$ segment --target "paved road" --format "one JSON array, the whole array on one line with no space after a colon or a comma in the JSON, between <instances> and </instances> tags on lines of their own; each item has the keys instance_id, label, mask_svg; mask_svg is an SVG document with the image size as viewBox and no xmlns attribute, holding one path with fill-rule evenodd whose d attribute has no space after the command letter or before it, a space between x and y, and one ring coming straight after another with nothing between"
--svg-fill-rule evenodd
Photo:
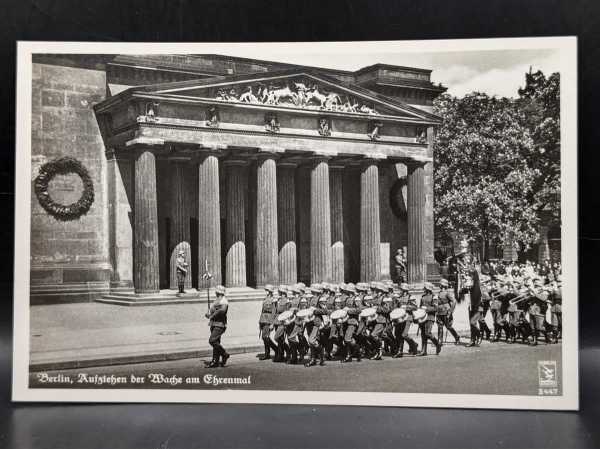
<instances>
[{"instance_id":1,"label":"paved road","mask_svg":"<svg viewBox=\"0 0 600 449\"><path fill-rule=\"evenodd\" d=\"M58 383L39 383L39 376L44 373L30 373L30 383L32 387L64 387L68 378L74 383L70 386L80 388L98 388L98 385L77 383L78 374L84 373L90 376L114 375L129 378L133 374L146 379L144 385L127 384L123 385L116 384L116 388L232 388L231 384L217 387L205 384L201 381L206 373L226 377L251 377L251 385L235 385L234 388L289 390L367 391L378 392L485 394L538 395L538 360L556 360L560 374L561 345L540 345L535 347L484 342L480 348L469 348L462 346L446 345L439 356L391 358L375 361L364 360L360 363L343 364L338 361L330 361L323 367L317 366L309 368L298 365L289 365L258 360L255 354L233 355L226 368L206 369L202 360L194 359L59 371L47 372L48 376L54 376ZM149 373L161 373L167 378L174 376L183 378L183 384L172 386L168 384L150 384L148 377ZM186 385L184 380L188 377L199 379L199 383Z\"/></svg>"}]
</instances>

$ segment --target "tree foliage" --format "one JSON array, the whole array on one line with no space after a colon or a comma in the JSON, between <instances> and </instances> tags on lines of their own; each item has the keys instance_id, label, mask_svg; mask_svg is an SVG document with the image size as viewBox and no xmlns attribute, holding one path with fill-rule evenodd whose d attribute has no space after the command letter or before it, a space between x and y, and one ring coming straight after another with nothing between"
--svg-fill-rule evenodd
<instances>
[{"instance_id":1,"label":"tree foliage","mask_svg":"<svg viewBox=\"0 0 600 449\"><path fill-rule=\"evenodd\" d=\"M558 210L560 203L557 194L560 184L559 75L554 74L547 78L540 72L528 73L525 87L519 90L519 99L498 98L475 92L460 99L446 94L436 98L433 110L444 119L434 141L434 205L437 232L445 236L457 232L477 241L498 243L519 242L526 248L538 238L537 229L542 211L551 209Z\"/></svg>"}]
</instances>

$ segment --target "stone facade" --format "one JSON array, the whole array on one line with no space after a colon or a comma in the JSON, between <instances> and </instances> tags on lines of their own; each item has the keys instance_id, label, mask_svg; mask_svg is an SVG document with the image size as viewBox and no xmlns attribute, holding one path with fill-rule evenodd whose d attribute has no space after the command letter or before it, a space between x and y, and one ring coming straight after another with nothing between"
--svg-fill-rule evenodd
<instances>
[{"instance_id":1,"label":"stone facade","mask_svg":"<svg viewBox=\"0 0 600 449\"><path fill-rule=\"evenodd\" d=\"M68 155L82 162L92 177L96 197L90 211L76 220L61 221L45 213L32 193L31 264L32 303L92 300L108 292L135 291L142 294L174 287L172 268L173 252L183 246L192 268L187 287L202 287L203 261L208 260L217 281L232 287L282 282L351 281L395 278L393 257L397 248L410 248L423 261L411 280L417 284L436 275L433 253L433 189L431 139L437 119L427 111L434 96L445 90L429 83L429 71L378 65L354 73L320 69L307 71L296 66L224 57L132 56L60 57L34 56L32 126L32 180L43 163ZM334 105L330 110L309 107L305 112L296 104L243 104L205 100L213 76L221 75L237 82L252 81L273 72L304 82L321 82L349 103L360 101L378 109L375 115ZM411 244L408 220L392 211L390 195L394 190L400 209L410 209L407 189L410 163L420 164L419 179L412 189L419 188L418 248ZM81 188L75 175L57 176L49 186L53 200L66 204L77 200ZM330 136L318 134L318 114L326 114L333 131ZM276 114L276 130L264 121L269 110ZM217 106L219 118L213 129L209 106ZM156 68L153 72L140 68L141 61ZM393 189L403 178L406 187ZM134 87L153 83L152 89ZM372 131L380 120L384 128Z\"/></svg>"}]
</instances>

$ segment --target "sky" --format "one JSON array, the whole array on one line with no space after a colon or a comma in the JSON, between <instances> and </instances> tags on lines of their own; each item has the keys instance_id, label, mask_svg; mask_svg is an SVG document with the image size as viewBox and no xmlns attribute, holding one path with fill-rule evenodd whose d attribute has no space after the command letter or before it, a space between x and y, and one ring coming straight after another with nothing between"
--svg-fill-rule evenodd
<instances>
[{"instance_id":1,"label":"sky","mask_svg":"<svg viewBox=\"0 0 600 449\"><path fill-rule=\"evenodd\" d=\"M542 70L546 75L558 71L560 64L559 51L551 49L540 49L465 51L393 53L379 52L350 54L314 53L292 54L284 52L270 52L266 55L263 50L248 48L242 51L219 53L250 58L263 59L296 64L354 71L365 66L381 63L428 69L432 70L431 78L434 83L441 83L448 88L448 93L459 97L474 91L484 92L492 96L516 97L518 89L524 85L525 74L531 66L533 71Z\"/></svg>"}]
</instances>

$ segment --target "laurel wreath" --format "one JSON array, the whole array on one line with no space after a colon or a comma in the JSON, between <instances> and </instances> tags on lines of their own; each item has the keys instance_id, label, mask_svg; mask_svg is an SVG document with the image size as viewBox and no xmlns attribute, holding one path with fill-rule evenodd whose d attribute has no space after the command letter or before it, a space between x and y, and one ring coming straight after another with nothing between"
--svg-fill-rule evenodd
<instances>
[{"instance_id":1,"label":"laurel wreath","mask_svg":"<svg viewBox=\"0 0 600 449\"><path fill-rule=\"evenodd\" d=\"M77 219L88 212L94 200L94 189L92 180L87 170L82 163L75 159L70 157L65 157L46 163L40 167L39 173L34 182L35 193L40 204L48 213L57 219L63 221L68 221ZM68 205L64 205L56 202L52 199L48 191L49 182L57 175L65 175L72 173L76 174L81 178L83 185L83 191L81 196L77 202Z\"/></svg>"}]
</instances>

